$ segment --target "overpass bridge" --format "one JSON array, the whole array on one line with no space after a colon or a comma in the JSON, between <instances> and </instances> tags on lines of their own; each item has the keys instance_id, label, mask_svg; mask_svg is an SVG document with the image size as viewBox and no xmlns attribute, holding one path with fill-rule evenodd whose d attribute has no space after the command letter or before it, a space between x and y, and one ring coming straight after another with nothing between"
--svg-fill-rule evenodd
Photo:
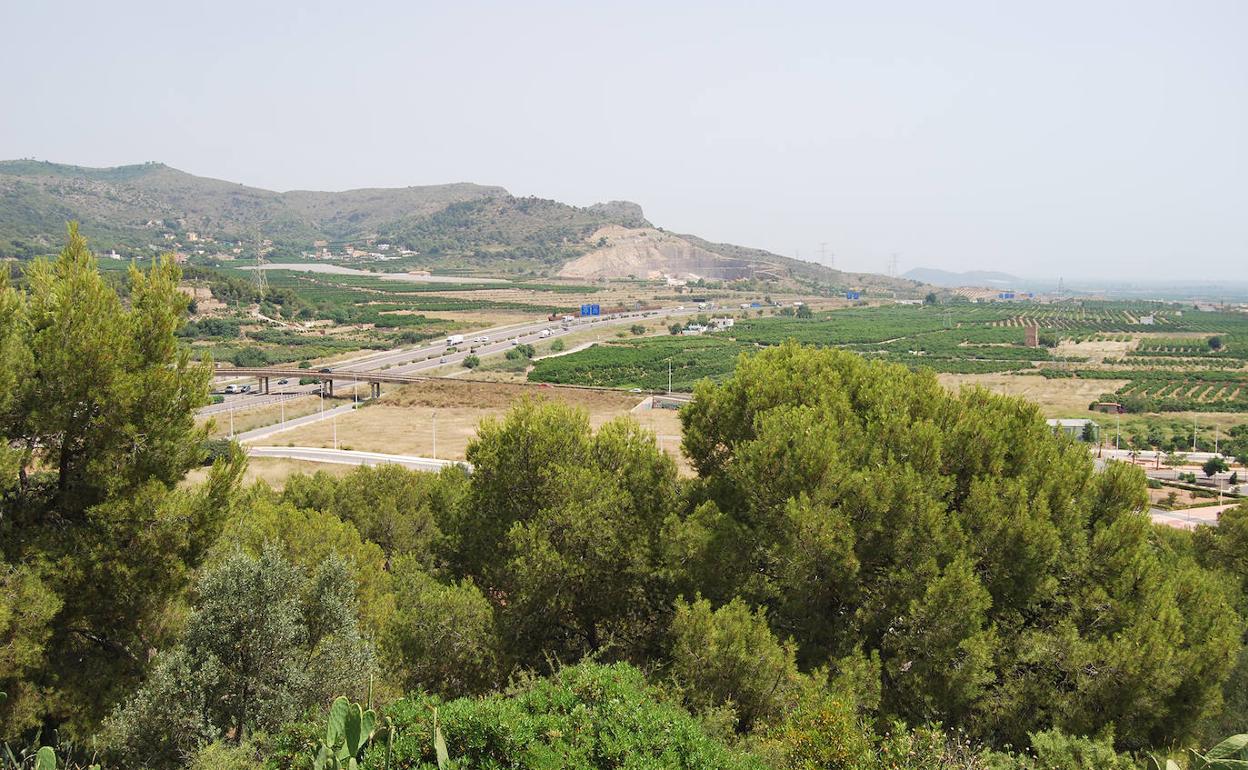
<instances>
[{"instance_id":1,"label":"overpass bridge","mask_svg":"<svg viewBox=\"0 0 1248 770\"><path fill-rule=\"evenodd\" d=\"M253 368L247 367L219 367L213 372L213 377L255 377L260 385L260 392L266 394L270 392L270 379L316 379L324 386L327 395L333 396L334 381L366 382L370 384L371 395L375 398L379 396L381 383L411 384L437 379L454 379L395 373L391 374L384 371L363 371L343 369L330 370L268 367Z\"/></svg>"},{"instance_id":2,"label":"overpass bridge","mask_svg":"<svg viewBox=\"0 0 1248 770\"><path fill-rule=\"evenodd\" d=\"M326 395L333 396L333 382L370 382L371 397L376 398L380 396L381 383L400 384L412 384L426 382L441 382L470 383L479 381L456 377L393 373L382 370L365 371L348 369L310 369L271 367L217 367L213 373L213 378L254 377L260 382L260 392L266 394L270 392L269 379L316 379L324 385ZM511 384L539 388L551 388L603 392L624 392L622 388L554 383L520 382ZM692 398L679 394L663 396L649 392L657 396L678 402L677 407Z\"/></svg>"}]
</instances>

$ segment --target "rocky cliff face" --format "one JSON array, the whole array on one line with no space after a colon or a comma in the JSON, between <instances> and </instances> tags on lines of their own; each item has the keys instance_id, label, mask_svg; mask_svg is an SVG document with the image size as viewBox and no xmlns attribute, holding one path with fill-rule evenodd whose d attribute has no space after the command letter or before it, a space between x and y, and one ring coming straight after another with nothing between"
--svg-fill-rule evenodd
<instances>
[{"instance_id":1,"label":"rocky cliff face","mask_svg":"<svg viewBox=\"0 0 1248 770\"><path fill-rule=\"evenodd\" d=\"M651 279L667 277L689 280L699 278L726 280L751 277L754 271L749 262L724 256L694 244L680 237L651 228L629 228L617 225L601 227L588 239L594 247L592 251L565 264L558 275L585 279L633 277Z\"/></svg>"}]
</instances>

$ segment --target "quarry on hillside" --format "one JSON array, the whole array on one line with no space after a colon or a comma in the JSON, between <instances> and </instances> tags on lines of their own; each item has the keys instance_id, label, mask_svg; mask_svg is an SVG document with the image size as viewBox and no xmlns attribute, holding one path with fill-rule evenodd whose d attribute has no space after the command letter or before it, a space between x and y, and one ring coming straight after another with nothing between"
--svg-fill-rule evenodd
<instances>
[{"instance_id":1,"label":"quarry on hillside","mask_svg":"<svg viewBox=\"0 0 1248 770\"><path fill-rule=\"evenodd\" d=\"M588 279L633 277L647 279L663 278L731 280L753 277L754 267L749 262L724 256L695 245L680 237L652 228L628 228L618 225L607 225L596 230L589 238L589 243L602 244L590 252L566 263L557 275L564 277Z\"/></svg>"}]
</instances>

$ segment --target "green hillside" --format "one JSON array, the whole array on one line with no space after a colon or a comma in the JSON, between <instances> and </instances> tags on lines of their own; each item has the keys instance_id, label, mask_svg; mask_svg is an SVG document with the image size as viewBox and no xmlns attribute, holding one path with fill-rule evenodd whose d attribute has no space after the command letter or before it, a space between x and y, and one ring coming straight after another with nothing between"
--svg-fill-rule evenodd
<instances>
[{"instance_id":1,"label":"green hillside","mask_svg":"<svg viewBox=\"0 0 1248 770\"><path fill-rule=\"evenodd\" d=\"M515 274L550 274L570 260L595 250L597 230L613 224L633 230L652 227L637 204L619 200L580 207L540 198L513 196L503 188L468 183L337 192L301 191L276 192L186 173L157 162L101 169L32 160L0 161L0 257L26 257L54 252L63 239L65 221L79 221L99 251L115 250L124 257L145 257L174 249L205 258L253 255L258 237L271 242L269 259L295 259L319 246L336 252L348 246L361 247L383 242L419 256L385 264L384 269L432 268ZM692 235L679 235L689 246L709 251L711 259L735 266L746 265L758 278L832 287L863 285L913 292L917 284L913 281L844 273L761 250L711 242Z\"/></svg>"}]
</instances>

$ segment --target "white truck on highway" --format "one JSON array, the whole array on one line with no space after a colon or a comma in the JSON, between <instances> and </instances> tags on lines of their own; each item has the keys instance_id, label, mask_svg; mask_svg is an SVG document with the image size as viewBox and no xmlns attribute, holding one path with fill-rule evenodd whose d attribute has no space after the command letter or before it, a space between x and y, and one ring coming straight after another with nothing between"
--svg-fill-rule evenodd
<instances>
[{"instance_id":1,"label":"white truck on highway","mask_svg":"<svg viewBox=\"0 0 1248 770\"><path fill-rule=\"evenodd\" d=\"M464 339L464 335L450 335L446 340L446 346L449 347L457 345L463 343Z\"/></svg>"}]
</instances>

